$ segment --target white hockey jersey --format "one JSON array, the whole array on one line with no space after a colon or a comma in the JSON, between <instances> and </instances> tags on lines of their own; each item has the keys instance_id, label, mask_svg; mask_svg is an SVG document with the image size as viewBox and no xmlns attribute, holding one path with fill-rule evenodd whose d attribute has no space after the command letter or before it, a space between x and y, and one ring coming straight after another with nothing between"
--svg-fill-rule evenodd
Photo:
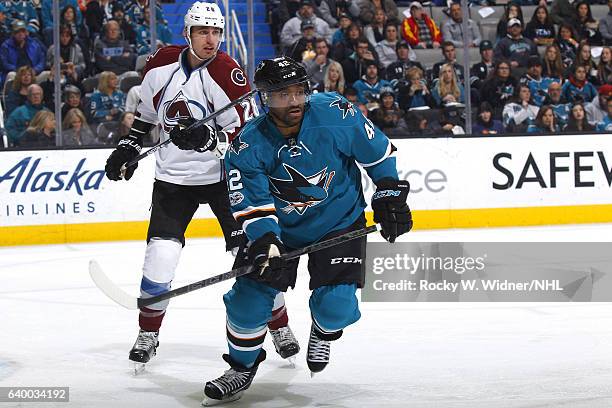
<instances>
[{"instance_id":1,"label":"white hockey jersey","mask_svg":"<svg viewBox=\"0 0 612 408\"><path fill-rule=\"evenodd\" d=\"M148 58L145 68L141 91L141 99L135 115L141 120L160 127L160 142L168 139L171 130L181 118L193 117L198 120L203 118L250 91L250 87L246 77L236 61L220 50L211 62L193 71L188 75L183 63L183 53L190 52L186 46L169 46L160 49ZM174 144L170 143L155 153L156 159L156 179L179 185L205 185L219 182L225 178L221 161L211 152L201 152L180 150ZM248 120L256 114L256 106L254 100L248 100L218 116L214 121L218 129L223 131L229 140L233 139Z\"/></svg>"}]
</instances>

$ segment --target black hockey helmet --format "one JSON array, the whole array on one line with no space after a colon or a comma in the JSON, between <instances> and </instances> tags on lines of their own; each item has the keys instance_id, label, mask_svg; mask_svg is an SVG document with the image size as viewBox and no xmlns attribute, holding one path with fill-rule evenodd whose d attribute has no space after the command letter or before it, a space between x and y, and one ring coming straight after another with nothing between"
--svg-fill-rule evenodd
<instances>
[{"instance_id":1,"label":"black hockey helmet","mask_svg":"<svg viewBox=\"0 0 612 408\"><path fill-rule=\"evenodd\" d=\"M256 68L254 76L254 84L259 92L269 92L281 89L291 85L304 83L307 91L309 91L308 80L308 76L305 69L302 65L291 58L286 56L282 56L277 58L262 60Z\"/></svg>"}]
</instances>

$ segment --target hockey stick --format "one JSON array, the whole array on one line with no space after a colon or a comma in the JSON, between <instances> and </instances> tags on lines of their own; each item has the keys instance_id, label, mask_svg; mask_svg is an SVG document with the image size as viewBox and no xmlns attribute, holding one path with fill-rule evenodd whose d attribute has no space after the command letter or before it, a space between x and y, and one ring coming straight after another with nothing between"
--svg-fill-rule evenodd
<instances>
[{"instance_id":1,"label":"hockey stick","mask_svg":"<svg viewBox=\"0 0 612 408\"><path fill-rule=\"evenodd\" d=\"M254 89L237 99L231 102L202 119L195 122L185 129L189 130L204 123L206 123L214 119L221 114L232 108L236 105L253 96L258 91ZM123 175L128 167L132 166L144 158L154 153L164 146L170 143L172 139L168 139L162 142L161 142L144 152L134 158L123 165L120 170L122 175Z\"/></svg>"},{"instance_id":2,"label":"hockey stick","mask_svg":"<svg viewBox=\"0 0 612 408\"><path fill-rule=\"evenodd\" d=\"M159 295L148 298L135 297L130 295L116 285L109 279L95 260L91 260L89 266L89 272L92 279L98 288L111 299L125 308L133 310L200 289L220 282L248 274L254 268L250 265L245 266L169 291ZM282 259L287 260L294 259L306 254L332 247L341 243L361 237L373 232L380 230L379 224L349 232L327 240L323 241L283 254Z\"/></svg>"}]
</instances>

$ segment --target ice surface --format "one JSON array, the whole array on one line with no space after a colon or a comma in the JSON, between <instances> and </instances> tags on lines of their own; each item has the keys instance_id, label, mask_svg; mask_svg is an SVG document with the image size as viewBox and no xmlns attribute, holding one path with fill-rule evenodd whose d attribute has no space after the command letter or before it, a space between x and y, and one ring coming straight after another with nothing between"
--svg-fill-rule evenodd
<instances>
[{"instance_id":1,"label":"ice surface","mask_svg":"<svg viewBox=\"0 0 612 408\"><path fill-rule=\"evenodd\" d=\"M302 261L297 288L286 295L291 325L302 346L295 370L277 356L268 337L265 344L269 357L261 366L254 383L242 399L229 407L354 407L477 408L612 407L612 304L598 303L514 303L362 303L362 320L347 329L341 340L332 344L332 361L326 370L311 379L304 359L309 327L307 274ZM45 404L33 403L16 404L0 403L0 408L12 406L105 407L199 407L204 381L219 376L228 366L219 358L226 351L224 306L220 297L232 286L228 281L172 300L161 333L158 354L142 376L133 377L127 356L137 333L137 313L120 308L95 288L88 275L88 260L96 258L112 280L134 295L138 293L144 249L144 242L110 243L2 248L0 254L0 386L70 386L70 403ZM414 232L407 239L413 241L611 241L612 225ZM178 268L175 287L230 269L232 257L223 254L224 244L220 239L189 240Z\"/></svg>"}]
</instances>

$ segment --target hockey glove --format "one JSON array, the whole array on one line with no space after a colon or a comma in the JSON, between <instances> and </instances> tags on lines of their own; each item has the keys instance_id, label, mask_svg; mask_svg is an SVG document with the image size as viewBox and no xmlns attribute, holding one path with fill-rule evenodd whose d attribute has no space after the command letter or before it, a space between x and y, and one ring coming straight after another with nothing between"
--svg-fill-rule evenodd
<instances>
[{"instance_id":1,"label":"hockey glove","mask_svg":"<svg viewBox=\"0 0 612 408\"><path fill-rule=\"evenodd\" d=\"M187 128L197 122L194 118L189 118L187 119L180 119L178 123L171 131L169 136L173 143L181 150L195 150L199 152L212 151L217 145L217 133L213 126L206 123L200 124L188 130Z\"/></svg>"},{"instance_id":2,"label":"hockey glove","mask_svg":"<svg viewBox=\"0 0 612 408\"><path fill-rule=\"evenodd\" d=\"M382 226L381 235L389 242L393 243L397 237L411 230L413 224L411 212L406 202L410 187L408 182L403 180L395 180L386 178L377 182L377 189L372 198L372 206L374 214L374 221Z\"/></svg>"},{"instance_id":3,"label":"hockey glove","mask_svg":"<svg viewBox=\"0 0 612 408\"><path fill-rule=\"evenodd\" d=\"M123 165L136 157L140 153L141 147L135 137L131 135L128 135L120 140L116 149L111 154L107 160L105 168L106 176L111 180L117 181L125 177L125 180L129 180L137 167L137 163L132 166L127 167L123 176L121 170Z\"/></svg>"},{"instance_id":4,"label":"hockey glove","mask_svg":"<svg viewBox=\"0 0 612 408\"><path fill-rule=\"evenodd\" d=\"M248 255L250 263L255 267L260 279L277 290L285 292L293 282L292 275L289 270L287 262L280 257L286 251L284 246L274 233L269 232L253 242L248 249Z\"/></svg>"}]
</instances>

